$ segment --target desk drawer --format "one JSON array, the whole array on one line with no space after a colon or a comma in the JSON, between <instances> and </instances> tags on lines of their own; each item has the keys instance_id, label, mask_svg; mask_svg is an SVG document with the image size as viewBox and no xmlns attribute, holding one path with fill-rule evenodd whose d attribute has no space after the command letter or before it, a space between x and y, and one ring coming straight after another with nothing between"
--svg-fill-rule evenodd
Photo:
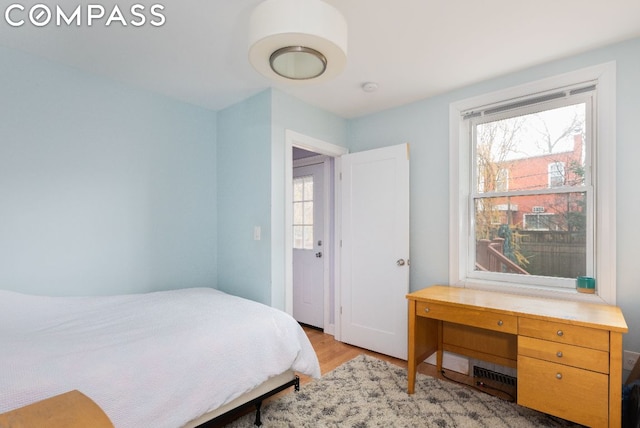
<instances>
[{"instance_id":1,"label":"desk drawer","mask_svg":"<svg viewBox=\"0 0 640 428\"><path fill-rule=\"evenodd\" d=\"M574 367L595 371L606 374L609 374L609 355L607 352L593 349L527 337L525 336L518 336L518 354Z\"/></svg>"},{"instance_id":2,"label":"desk drawer","mask_svg":"<svg viewBox=\"0 0 640 428\"><path fill-rule=\"evenodd\" d=\"M518 324L516 316L481 310L477 308L472 308L447 305L429 302L416 302L416 312L418 316L431 318L496 331L513 334L517 334L518 328Z\"/></svg>"},{"instance_id":3,"label":"desk drawer","mask_svg":"<svg viewBox=\"0 0 640 428\"><path fill-rule=\"evenodd\" d=\"M608 422L609 379L607 375L590 371L562 365L524 356L518 356L518 404L588 426L606 426Z\"/></svg>"},{"instance_id":4,"label":"desk drawer","mask_svg":"<svg viewBox=\"0 0 640 428\"><path fill-rule=\"evenodd\" d=\"M609 331L549 321L539 320L520 317L519 324L519 335L547 340L590 348L608 352L609 350Z\"/></svg>"}]
</instances>

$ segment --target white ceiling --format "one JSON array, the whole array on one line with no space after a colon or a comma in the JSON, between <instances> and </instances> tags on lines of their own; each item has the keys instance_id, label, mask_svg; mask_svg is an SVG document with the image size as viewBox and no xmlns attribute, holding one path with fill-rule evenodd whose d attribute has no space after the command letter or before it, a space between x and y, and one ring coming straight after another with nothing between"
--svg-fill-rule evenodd
<instances>
[{"instance_id":1,"label":"white ceiling","mask_svg":"<svg viewBox=\"0 0 640 428\"><path fill-rule=\"evenodd\" d=\"M640 0L395 0L325 0L340 10L347 20L349 35L348 61L346 70L334 80L316 85L290 86L273 84L253 70L247 59L247 34L249 15L260 0L159 0L136 2L146 5L163 4L166 22L163 26L123 27L117 22L106 28L104 18L89 28L83 15L82 27L57 27L52 24L39 28L29 24L16 28L9 26L3 18L0 22L0 44L214 110L222 109L272 85L302 100L347 118L363 115L431 96L493 77L616 42L640 36ZM101 4L109 12L117 3L130 21L129 6L135 2L60 0L43 3L58 5L69 14L79 4ZM360 86L367 81L376 81L380 87L376 93L365 93ZM19 2L28 9L43 0Z\"/></svg>"}]
</instances>

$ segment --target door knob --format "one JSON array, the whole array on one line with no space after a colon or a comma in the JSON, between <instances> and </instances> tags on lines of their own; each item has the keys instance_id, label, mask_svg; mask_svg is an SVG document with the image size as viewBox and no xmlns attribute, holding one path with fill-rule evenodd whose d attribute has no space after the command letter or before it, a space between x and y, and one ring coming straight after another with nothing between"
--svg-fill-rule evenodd
<instances>
[{"instance_id":1,"label":"door knob","mask_svg":"<svg viewBox=\"0 0 640 428\"><path fill-rule=\"evenodd\" d=\"M321 258L322 256L322 252L318 252L314 255L318 258Z\"/></svg>"},{"instance_id":2,"label":"door knob","mask_svg":"<svg viewBox=\"0 0 640 428\"><path fill-rule=\"evenodd\" d=\"M404 266L405 264L405 260L403 259L398 259L400 260L396 260L398 261L396 262L398 266Z\"/></svg>"}]
</instances>

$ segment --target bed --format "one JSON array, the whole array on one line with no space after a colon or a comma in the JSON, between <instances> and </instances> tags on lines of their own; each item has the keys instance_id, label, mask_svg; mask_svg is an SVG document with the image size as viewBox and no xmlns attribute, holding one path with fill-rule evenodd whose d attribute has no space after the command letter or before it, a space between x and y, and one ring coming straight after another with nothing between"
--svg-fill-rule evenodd
<instances>
[{"instance_id":1,"label":"bed","mask_svg":"<svg viewBox=\"0 0 640 428\"><path fill-rule=\"evenodd\" d=\"M297 372L319 378L320 372L317 357L302 328L287 313L206 287L138 294L95 297L57 297L35 296L0 290L0 414L72 390L78 390L96 402L117 428L149 426L173 428L197 426L250 400L295 383Z\"/></svg>"}]
</instances>

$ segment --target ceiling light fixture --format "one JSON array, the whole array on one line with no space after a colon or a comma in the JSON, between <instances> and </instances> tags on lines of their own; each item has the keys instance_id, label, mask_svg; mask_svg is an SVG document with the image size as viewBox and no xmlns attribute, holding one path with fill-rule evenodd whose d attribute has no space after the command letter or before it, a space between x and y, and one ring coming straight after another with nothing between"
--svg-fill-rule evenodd
<instances>
[{"instance_id":1,"label":"ceiling light fixture","mask_svg":"<svg viewBox=\"0 0 640 428\"><path fill-rule=\"evenodd\" d=\"M347 22L337 9L321 0L265 0L254 9L250 19L249 42L249 59L254 68L262 74L277 81L325 81L338 75L345 68L347 55Z\"/></svg>"}]
</instances>

